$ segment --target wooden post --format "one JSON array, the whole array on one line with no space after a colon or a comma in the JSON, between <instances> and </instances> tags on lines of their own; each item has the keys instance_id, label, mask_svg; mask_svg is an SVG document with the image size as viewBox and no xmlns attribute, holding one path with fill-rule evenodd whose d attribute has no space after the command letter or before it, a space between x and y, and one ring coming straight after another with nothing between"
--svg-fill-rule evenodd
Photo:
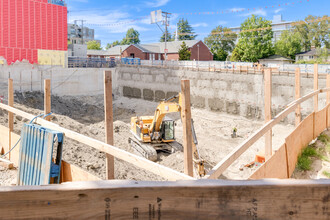
<instances>
[{"instance_id":1,"label":"wooden post","mask_svg":"<svg viewBox=\"0 0 330 220\"><path fill-rule=\"evenodd\" d=\"M314 91L318 90L318 64L314 64ZM318 110L318 95L315 95L314 98L314 112L317 112Z\"/></svg>"},{"instance_id":2,"label":"wooden post","mask_svg":"<svg viewBox=\"0 0 330 220\"><path fill-rule=\"evenodd\" d=\"M9 106L13 107L14 101L14 94L13 83L13 79L9 78L8 81L8 106ZM13 113L9 112L8 113L8 125L9 131L8 135L9 139L8 144L8 152L11 148L11 134L13 131L14 117ZM11 155L9 152L8 158L9 156L9 160L11 159ZM7 153L6 151L5 153Z\"/></svg>"},{"instance_id":3,"label":"wooden post","mask_svg":"<svg viewBox=\"0 0 330 220\"><path fill-rule=\"evenodd\" d=\"M181 111L183 128L183 135L184 157L184 172L186 175L193 176L193 162L192 141L191 116L190 94L190 81L188 80L181 80L181 85L182 103L182 107Z\"/></svg>"},{"instance_id":4,"label":"wooden post","mask_svg":"<svg viewBox=\"0 0 330 220\"><path fill-rule=\"evenodd\" d=\"M296 68L295 73L295 98L296 100L300 98L301 94L301 90L300 85L301 83L300 68ZM296 127L298 126L301 121L301 107L299 104L296 109L295 116L295 123Z\"/></svg>"},{"instance_id":5,"label":"wooden post","mask_svg":"<svg viewBox=\"0 0 330 220\"><path fill-rule=\"evenodd\" d=\"M45 79L44 82L44 114L46 115L50 113L51 111L51 83L50 79ZM47 116L45 119L50 122L51 116Z\"/></svg>"},{"instance_id":6,"label":"wooden post","mask_svg":"<svg viewBox=\"0 0 330 220\"><path fill-rule=\"evenodd\" d=\"M112 94L112 78L111 71L104 71L104 99L105 119L105 140L107 144L112 145L114 144L113 137L113 115ZM106 154L106 179L113 179L115 178L114 173L114 158L111 154Z\"/></svg>"},{"instance_id":7,"label":"wooden post","mask_svg":"<svg viewBox=\"0 0 330 220\"><path fill-rule=\"evenodd\" d=\"M327 74L326 79L326 87L329 88L330 88L330 74ZM326 94L326 104L328 105L330 102L330 94L329 90Z\"/></svg>"},{"instance_id":8,"label":"wooden post","mask_svg":"<svg viewBox=\"0 0 330 220\"><path fill-rule=\"evenodd\" d=\"M264 92L265 96L265 121L266 123L271 120L271 106L272 86L272 74L271 69L266 69L265 72L264 76L265 80L265 88ZM265 158L267 161L272 154L272 129L270 129L265 135Z\"/></svg>"}]
</instances>

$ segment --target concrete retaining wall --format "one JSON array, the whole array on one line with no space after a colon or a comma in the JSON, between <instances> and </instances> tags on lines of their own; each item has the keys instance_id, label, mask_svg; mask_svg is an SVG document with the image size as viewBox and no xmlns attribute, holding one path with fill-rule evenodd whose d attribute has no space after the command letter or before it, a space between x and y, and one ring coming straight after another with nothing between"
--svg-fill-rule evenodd
<instances>
[{"instance_id":1,"label":"concrete retaining wall","mask_svg":"<svg viewBox=\"0 0 330 220\"><path fill-rule=\"evenodd\" d=\"M191 85L192 105L199 108L205 108L214 111L220 111L243 116L248 118L263 119L264 99L264 78L262 73L250 74L211 72L199 72L194 70L180 69L165 69L157 67L137 67L121 66L116 69L117 93L123 96L158 101L163 98L172 96L180 91L180 80L184 78L191 80ZM277 114L284 109L286 105L294 100L294 85L295 81L294 74L290 74L286 73L285 75L273 75L273 89L272 91L273 115ZM313 74L302 74L301 84L302 83L301 91L302 95L310 93L313 89ZM311 98L308 102L303 103L302 108L302 113L304 117L313 110L313 102ZM325 88L325 76L320 74L319 81L319 88ZM319 100L319 104L320 108L325 106L325 94L321 94ZM294 114L291 114L286 121L294 123Z\"/></svg>"}]
</instances>

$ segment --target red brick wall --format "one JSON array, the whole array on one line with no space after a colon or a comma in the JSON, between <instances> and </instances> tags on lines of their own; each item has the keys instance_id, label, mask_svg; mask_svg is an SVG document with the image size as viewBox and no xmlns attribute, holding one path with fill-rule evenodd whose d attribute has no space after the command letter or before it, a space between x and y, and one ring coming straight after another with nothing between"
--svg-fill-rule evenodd
<instances>
[{"instance_id":1,"label":"red brick wall","mask_svg":"<svg viewBox=\"0 0 330 220\"><path fill-rule=\"evenodd\" d=\"M177 53L170 53L172 54L167 54L168 60L178 60L179 58L179 54ZM165 57L165 54L164 55Z\"/></svg>"},{"instance_id":2,"label":"red brick wall","mask_svg":"<svg viewBox=\"0 0 330 220\"><path fill-rule=\"evenodd\" d=\"M141 60L145 60L149 59L149 56L133 45L132 45L127 48L127 49L122 52L122 57L130 57L130 54L134 54L134 58L140 58Z\"/></svg>"},{"instance_id":3,"label":"red brick wall","mask_svg":"<svg viewBox=\"0 0 330 220\"><path fill-rule=\"evenodd\" d=\"M191 48L190 47L191 55L191 60L198 60L198 46L196 45L199 45L199 60L202 61L209 61L213 60L213 56L211 52L209 50L207 46L201 41L200 41Z\"/></svg>"}]
</instances>

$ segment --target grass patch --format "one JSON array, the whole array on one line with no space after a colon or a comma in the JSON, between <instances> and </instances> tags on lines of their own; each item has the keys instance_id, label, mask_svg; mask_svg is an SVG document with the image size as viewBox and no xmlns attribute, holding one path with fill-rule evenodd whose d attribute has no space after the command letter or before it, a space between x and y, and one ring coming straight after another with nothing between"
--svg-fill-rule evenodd
<instances>
[{"instance_id":1,"label":"grass patch","mask_svg":"<svg viewBox=\"0 0 330 220\"><path fill-rule=\"evenodd\" d=\"M304 149L301 154L298 158L297 166L299 170L306 171L311 169L312 160L311 157L319 157L319 155L315 148L309 145L309 146Z\"/></svg>"},{"instance_id":2,"label":"grass patch","mask_svg":"<svg viewBox=\"0 0 330 220\"><path fill-rule=\"evenodd\" d=\"M330 143L330 137L325 134L321 134L317 139L324 143L324 144L328 144L329 141Z\"/></svg>"},{"instance_id":3,"label":"grass patch","mask_svg":"<svg viewBox=\"0 0 330 220\"><path fill-rule=\"evenodd\" d=\"M326 171L323 171L323 175L324 175L329 178L330 178L330 173Z\"/></svg>"}]
</instances>

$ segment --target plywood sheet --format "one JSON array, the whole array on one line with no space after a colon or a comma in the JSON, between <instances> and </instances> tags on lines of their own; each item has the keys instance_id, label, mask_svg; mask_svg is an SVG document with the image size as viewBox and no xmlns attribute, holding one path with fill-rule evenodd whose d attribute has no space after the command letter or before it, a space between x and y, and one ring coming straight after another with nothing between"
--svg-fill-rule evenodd
<instances>
[{"instance_id":1,"label":"plywood sheet","mask_svg":"<svg viewBox=\"0 0 330 220\"><path fill-rule=\"evenodd\" d=\"M297 162L297 158L301 152L302 148L303 149L314 139L313 134L314 113L311 113L308 117L303 120L299 125L285 140L287 148L288 161L288 165L289 175L291 176L295 168Z\"/></svg>"},{"instance_id":2,"label":"plywood sheet","mask_svg":"<svg viewBox=\"0 0 330 220\"><path fill-rule=\"evenodd\" d=\"M279 148L271 157L250 176L250 179L255 179L274 178L284 179L288 178L287 171L286 149L286 148L285 144Z\"/></svg>"},{"instance_id":3,"label":"plywood sheet","mask_svg":"<svg viewBox=\"0 0 330 220\"><path fill-rule=\"evenodd\" d=\"M61 167L61 178L60 182L66 182L85 181L92 181L101 180L101 178L97 177L78 167L62 160Z\"/></svg>"},{"instance_id":4,"label":"plywood sheet","mask_svg":"<svg viewBox=\"0 0 330 220\"><path fill-rule=\"evenodd\" d=\"M315 113L315 117L314 134L314 138L318 137L326 128L327 127L326 114L327 114L326 109L327 111L326 107L321 110Z\"/></svg>"},{"instance_id":5,"label":"plywood sheet","mask_svg":"<svg viewBox=\"0 0 330 220\"><path fill-rule=\"evenodd\" d=\"M4 153L8 152L9 148L9 129L7 127L0 125L0 153L3 148L4 152Z\"/></svg>"}]
</instances>

